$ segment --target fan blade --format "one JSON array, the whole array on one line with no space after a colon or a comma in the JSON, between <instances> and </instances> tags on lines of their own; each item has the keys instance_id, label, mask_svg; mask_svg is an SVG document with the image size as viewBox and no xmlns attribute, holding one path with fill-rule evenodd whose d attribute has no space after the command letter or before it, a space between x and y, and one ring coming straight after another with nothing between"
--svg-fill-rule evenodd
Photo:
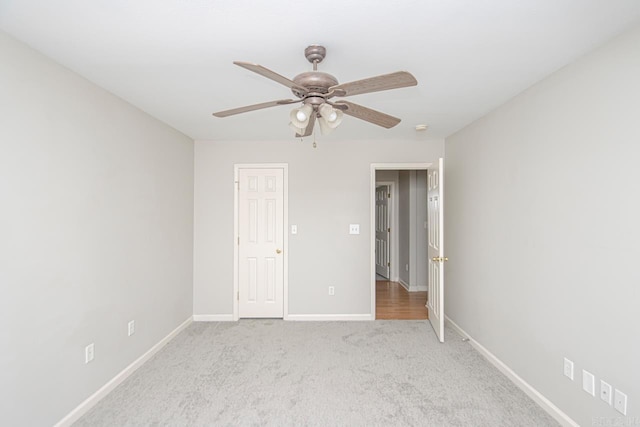
<instances>
[{"instance_id":1,"label":"fan blade","mask_svg":"<svg viewBox=\"0 0 640 427\"><path fill-rule=\"evenodd\" d=\"M304 95L308 93L307 89L297 84L291 80L283 76L260 65L256 64L238 61L234 61L234 64L254 72L268 78L281 84L291 89L294 89Z\"/></svg>"},{"instance_id":2,"label":"fan blade","mask_svg":"<svg viewBox=\"0 0 640 427\"><path fill-rule=\"evenodd\" d=\"M280 100L251 105L228 110L213 113L214 116L219 117L225 117L246 112L267 108L280 105L284 105L301 102L299 100L286 99L288 100Z\"/></svg>"},{"instance_id":3,"label":"fan blade","mask_svg":"<svg viewBox=\"0 0 640 427\"><path fill-rule=\"evenodd\" d=\"M401 119L391 116L381 112L364 107L360 105L341 100L334 103L338 106L344 105L348 108L342 110L346 114L369 122L386 128L391 128L400 123Z\"/></svg>"},{"instance_id":4,"label":"fan blade","mask_svg":"<svg viewBox=\"0 0 640 427\"><path fill-rule=\"evenodd\" d=\"M303 135L297 134L296 133L296 137L305 137L311 135L313 131L316 118L316 114L314 110L313 114L311 114L308 125L307 126Z\"/></svg>"},{"instance_id":5,"label":"fan blade","mask_svg":"<svg viewBox=\"0 0 640 427\"><path fill-rule=\"evenodd\" d=\"M405 71L401 71L393 73L341 84L331 87L329 91L336 91L336 96L350 96L360 94L393 89L417 85L417 81L413 75Z\"/></svg>"}]
</instances>

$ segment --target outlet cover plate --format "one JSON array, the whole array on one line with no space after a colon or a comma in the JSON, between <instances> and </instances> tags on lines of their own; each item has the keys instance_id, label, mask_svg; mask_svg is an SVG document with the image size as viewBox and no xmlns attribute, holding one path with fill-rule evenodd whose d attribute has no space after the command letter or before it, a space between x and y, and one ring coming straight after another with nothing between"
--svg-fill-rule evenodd
<instances>
[{"instance_id":1,"label":"outlet cover plate","mask_svg":"<svg viewBox=\"0 0 640 427\"><path fill-rule=\"evenodd\" d=\"M574 379L574 365L572 361L566 358L564 358L564 375L573 381Z\"/></svg>"},{"instance_id":2,"label":"outlet cover plate","mask_svg":"<svg viewBox=\"0 0 640 427\"><path fill-rule=\"evenodd\" d=\"M627 411L627 395L624 393L617 389L615 390L614 399L614 406L616 410L624 415L626 415Z\"/></svg>"},{"instance_id":3,"label":"outlet cover plate","mask_svg":"<svg viewBox=\"0 0 640 427\"><path fill-rule=\"evenodd\" d=\"M601 380L600 392L600 396L601 400L605 401L607 404L612 405L612 386L603 380Z\"/></svg>"},{"instance_id":4,"label":"outlet cover plate","mask_svg":"<svg viewBox=\"0 0 640 427\"><path fill-rule=\"evenodd\" d=\"M594 375L589 372L585 370L583 370L583 390L593 396L595 396L595 379Z\"/></svg>"},{"instance_id":5,"label":"outlet cover plate","mask_svg":"<svg viewBox=\"0 0 640 427\"><path fill-rule=\"evenodd\" d=\"M359 225L360 224L350 224L349 227L349 234L357 235L360 234Z\"/></svg>"},{"instance_id":6,"label":"outlet cover plate","mask_svg":"<svg viewBox=\"0 0 640 427\"><path fill-rule=\"evenodd\" d=\"M128 336L132 336L135 332L135 320L131 320L133 321L128 322Z\"/></svg>"},{"instance_id":7,"label":"outlet cover plate","mask_svg":"<svg viewBox=\"0 0 640 427\"><path fill-rule=\"evenodd\" d=\"M90 363L94 358L94 343L91 343L85 347L85 364Z\"/></svg>"}]
</instances>

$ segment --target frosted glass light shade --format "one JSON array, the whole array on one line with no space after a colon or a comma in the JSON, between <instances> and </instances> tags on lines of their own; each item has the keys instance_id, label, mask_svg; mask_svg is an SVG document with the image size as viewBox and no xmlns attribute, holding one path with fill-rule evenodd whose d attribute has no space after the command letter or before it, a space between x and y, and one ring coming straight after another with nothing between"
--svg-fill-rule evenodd
<instances>
[{"instance_id":1,"label":"frosted glass light shade","mask_svg":"<svg viewBox=\"0 0 640 427\"><path fill-rule=\"evenodd\" d=\"M341 122L343 118L343 112L330 106L330 105L325 103L319 106L319 111L322 119L324 119L326 126L332 129L336 128Z\"/></svg>"},{"instance_id":2,"label":"frosted glass light shade","mask_svg":"<svg viewBox=\"0 0 640 427\"><path fill-rule=\"evenodd\" d=\"M304 129L307 127L313 108L310 104L306 104L300 108L295 109L291 111L290 116L291 122L294 127Z\"/></svg>"}]
</instances>

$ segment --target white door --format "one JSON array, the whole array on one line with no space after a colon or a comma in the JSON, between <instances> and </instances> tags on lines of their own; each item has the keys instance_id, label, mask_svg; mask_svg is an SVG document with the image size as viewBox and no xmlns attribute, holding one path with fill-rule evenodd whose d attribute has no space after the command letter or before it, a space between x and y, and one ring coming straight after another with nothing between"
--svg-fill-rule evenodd
<instances>
[{"instance_id":1,"label":"white door","mask_svg":"<svg viewBox=\"0 0 640 427\"><path fill-rule=\"evenodd\" d=\"M376 273L388 279L390 278L390 258L389 254L390 242L389 236L390 234L389 205L388 205L390 186L381 186L376 188L376 269Z\"/></svg>"},{"instance_id":2,"label":"white door","mask_svg":"<svg viewBox=\"0 0 640 427\"><path fill-rule=\"evenodd\" d=\"M283 252L284 230L284 212L283 169L276 168L272 169L239 169L238 216L238 302L239 318L283 318L284 282L284 256Z\"/></svg>"},{"instance_id":3,"label":"white door","mask_svg":"<svg viewBox=\"0 0 640 427\"><path fill-rule=\"evenodd\" d=\"M444 168L444 161L440 157L438 168L428 169L428 221L429 225L428 248L428 297L427 306L429 319L440 342L444 342L444 263L448 259L444 257L443 214Z\"/></svg>"}]
</instances>

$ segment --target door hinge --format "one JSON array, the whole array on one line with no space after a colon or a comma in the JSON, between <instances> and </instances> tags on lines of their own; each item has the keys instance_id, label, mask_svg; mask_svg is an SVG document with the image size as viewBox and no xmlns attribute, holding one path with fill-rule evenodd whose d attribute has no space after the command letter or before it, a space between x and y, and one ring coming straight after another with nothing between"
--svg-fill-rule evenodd
<instances>
[{"instance_id":1,"label":"door hinge","mask_svg":"<svg viewBox=\"0 0 640 427\"><path fill-rule=\"evenodd\" d=\"M387 231L390 233L391 229L389 227Z\"/></svg>"},{"instance_id":2,"label":"door hinge","mask_svg":"<svg viewBox=\"0 0 640 427\"><path fill-rule=\"evenodd\" d=\"M239 246L240 242L240 239L238 235L237 239L237 243Z\"/></svg>"},{"instance_id":3,"label":"door hinge","mask_svg":"<svg viewBox=\"0 0 640 427\"><path fill-rule=\"evenodd\" d=\"M390 262L389 263L388 261L387 266L390 267Z\"/></svg>"},{"instance_id":4,"label":"door hinge","mask_svg":"<svg viewBox=\"0 0 640 427\"><path fill-rule=\"evenodd\" d=\"M239 291L237 291L237 299L239 302Z\"/></svg>"},{"instance_id":5,"label":"door hinge","mask_svg":"<svg viewBox=\"0 0 640 427\"><path fill-rule=\"evenodd\" d=\"M389 193L387 195L389 199L391 196L391 194Z\"/></svg>"}]
</instances>

